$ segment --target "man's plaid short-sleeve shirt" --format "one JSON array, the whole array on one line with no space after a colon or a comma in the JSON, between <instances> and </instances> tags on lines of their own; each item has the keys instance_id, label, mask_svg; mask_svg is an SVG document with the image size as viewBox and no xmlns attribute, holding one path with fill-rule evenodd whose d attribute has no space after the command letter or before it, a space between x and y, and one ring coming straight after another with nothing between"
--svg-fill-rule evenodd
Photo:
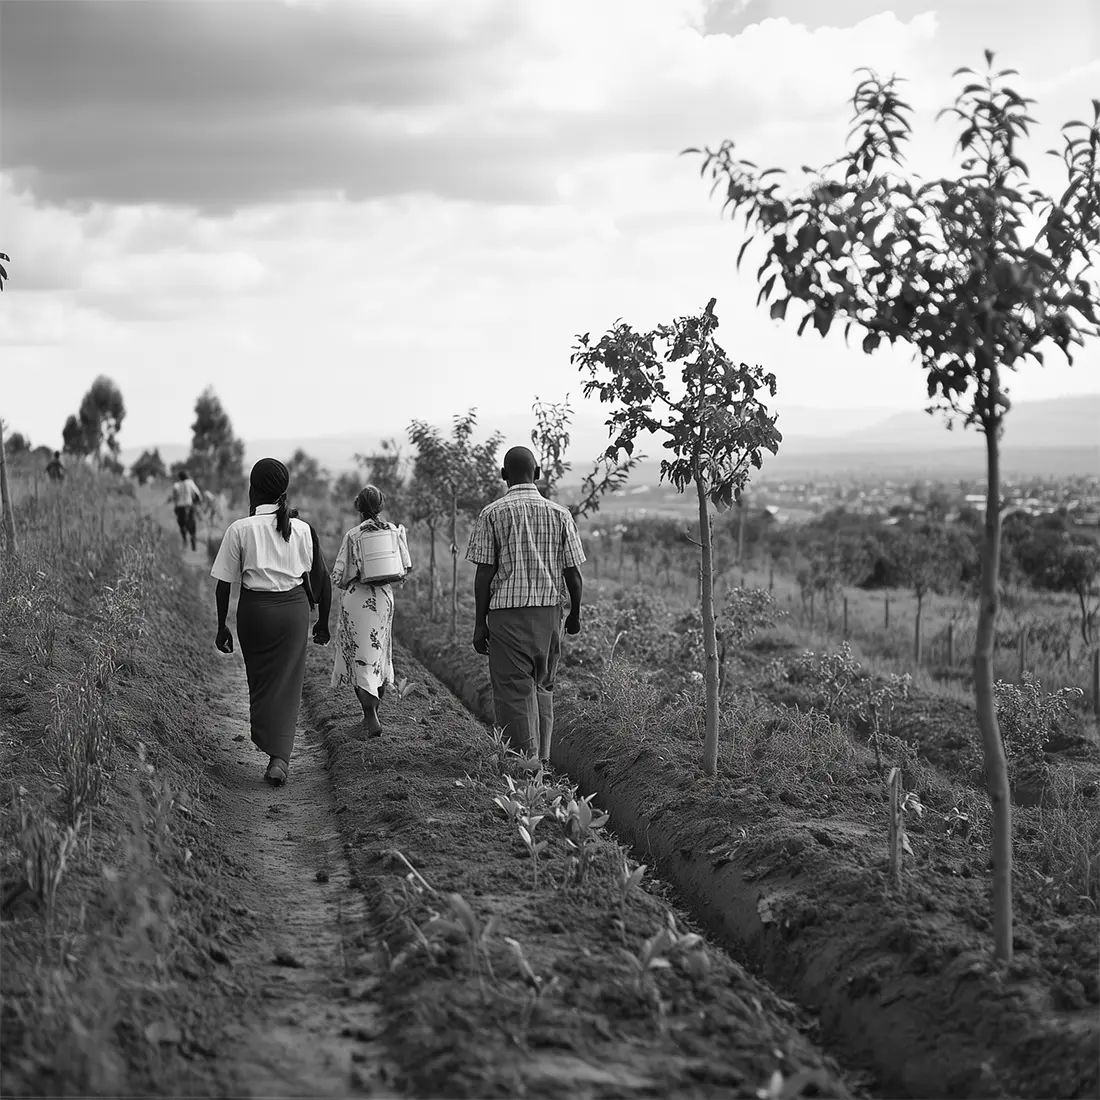
<instances>
[{"instance_id":1,"label":"man's plaid short-sleeve shirt","mask_svg":"<svg viewBox=\"0 0 1100 1100\"><path fill-rule=\"evenodd\" d=\"M505 495L486 506L479 515L469 541L466 558L473 563L498 567L491 586L490 609L549 606L562 604L562 580L564 569L577 566L586 560L573 517L566 508L544 498L533 484L513 486Z\"/></svg>"}]
</instances>

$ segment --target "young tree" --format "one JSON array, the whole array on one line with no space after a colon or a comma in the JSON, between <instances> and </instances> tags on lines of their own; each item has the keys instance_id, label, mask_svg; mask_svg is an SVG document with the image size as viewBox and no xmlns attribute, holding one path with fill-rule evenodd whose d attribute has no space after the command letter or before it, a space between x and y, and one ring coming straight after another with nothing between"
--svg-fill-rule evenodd
<instances>
[{"instance_id":1,"label":"young tree","mask_svg":"<svg viewBox=\"0 0 1100 1100\"><path fill-rule=\"evenodd\" d=\"M316 457L308 455L302 448L297 448L286 464L290 475L294 494L300 498L323 500L328 494L331 477L328 470L322 467Z\"/></svg>"},{"instance_id":2,"label":"young tree","mask_svg":"<svg viewBox=\"0 0 1100 1100\"><path fill-rule=\"evenodd\" d=\"M1011 803L993 690L993 648L997 615L1000 542L1000 435L1009 404L1004 375L1030 358L1042 364L1042 346L1049 339L1069 358L1071 345L1098 331L1095 265L1100 234L1100 100L1094 100L1092 125L1076 120L1063 126L1067 186L1057 202L1034 190L1016 147L1029 128L1028 101L1004 82L1015 70L993 71L993 53L986 50L988 73L981 80L969 69L957 70L969 80L947 112L961 123L959 176L926 182L903 172L901 146L911 130L896 78L884 79L867 70L853 95L854 123L848 153L816 173L806 189L782 196L772 173L734 156L732 141L703 151L702 171L724 188L728 207L754 229L740 249L739 261L758 231L768 240L767 254L757 273L760 301L770 301L771 316L782 320L793 300L810 306L797 331L811 324L824 336L837 316L863 330L862 350L871 353L883 340L907 342L921 359L933 405L983 432L986 444L988 505L985 516L980 611L974 662L975 693L993 815L993 893L995 954L1004 963L1012 959Z\"/></svg>"},{"instance_id":3,"label":"young tree","mask_svg":"<svg viewBox=\"0 0 1100 1100\"><path fill-rule=\"evenodd\" d=\"M187 465L192 476L204 488L212 491L227 490L239 490L244 480L244 443L235 437L230 419L211 386L198 397L195 406L195 420L192 425L192 443Z\"/></svg>"},{"instance_id":4,"label":"young tree","mask_svg":"<svg viewBox=\"0 0 1100 1100\"><path fill-rule=\"evenodd\" d=\"M2 513L2 526L9 555L13 557L17 554L18 550L13 507L8 481L6 451L4 444L5 423L0 419L0 513Z\"/></svg>"},{"instance_id":5,"label":"young tree","mask_svg":"<svg viewBox=\"0 0 1100 1100\"><path fill-rule=\"evenodd\" d=\"M146 449L131 466L130 473L141 485L145 485L148 481L167 477L167 469L159 452L159 448L155 448L151 451Z\"/></svg>"},{"instance_id":6,"label":"young tree","mask_svg":"<svg viewBox=\"0 0 1100 1100\"><path fill-rule=\"evenodd\" d=\"M549 499L556 499L558 484L573 465L563 459L570 442L569 427L573 413L567 393L565 400L559 403L545 403L536 398L533 410L536 420L536 427L531 433L532 445L542 473L540 492ZM621 489L626 483L631 472L645 455L632 454L621 460L604 454L595 460L591 470L583 477L579 499L566 505L575 520L597 512L603 496Z\"/></svg>"},{"instance_id":7,"label":"young tree","mask_svg":"<svg viewBox=\"0 0 1100 1100\"><path fill-rule=\"evenodd\" d=\"M8 436L4 444L5 452L12 457L29 453L32 448L30 440L20 432L15 432Z\"/></svg>"},{"instance_id":8,"label":"young tree","mask_svg":"<svg viewBox=\"0 0 1100 1100\"><path fill-rule=\"evenodd\" d=\"M356 473L346 471L338 476L333 483L330 492L331 499L338 504L349 509L354 499L362 487L362 478Z\"/></svg>"},{"instance_id":9,"label":"young tree","mask_svg":"<svg viewBox=\"0 0 1100 1100\"><path fill-rule=\"evenodd\" d=\"M101 375L97 377L82 400L79 412L79 418L82 424L93 425L96 457L100 456L101 449L105 444L109 454L116 459L119 451L118 436L126 411L121 391L111 379Z\"/></svg>"},{"instance_id":10,"label":"young tree","mask_svg":"<svg viewBox=\"0 0 1100 1100\"><path fill-rule=\"evenodd\" d=\"M436 612L435 607L437 562L437 535L446 514L446 506L441 487L430 480L434 471L430 470L428 460L418 457L414 460L413 473L406 496L409 523L422 523L429 534L428 591L428 616L434 621Z\"/></svg>"},{"instance_id":11,"label":"young tree","mask_svg":"<svg viewBox=\"0 0 1100 1100\"><path fill-rule=\"evenodd\" d=\"M84 458L94 453L96 448L95 431L93 426L83 422L77 415L72 414L67 417L62 430L63 449L65 453Z\"/></svg>"},{"instance_id":12,"label":"young tree","mask_svg":"<svg viewBox=\"0 0 1100 1100\"><path fill-rule=\"evenodd\" d=\"M497 452L504 437L497 431L485 443L473 444L472 437L477 420L475 408L465 414L455 416L451 437L445 439L437 429L420 420L414 420L408 429L410 440L417 449L413 476L420 481L425 498L433 509L443 502L450 519L452 570L452 599L450 635L453 642L457 631L457 583L458 561L457 528L459 514L474 515L497 494L500 480Z\"/></svg>"},{"instance_id":13,"label":"young tree","mask_svg":"<svg viewBox=\"0 0 1100 1100\"><path fill-rule=\"evenodd\" d=\"M713 297L701 315L682 317L646 333L637 333L621 320L594 345L587 333L579 337L571 359L591 376L584 386L586 396L595 393L613 409L607 422L613 441L606 452L610 458L633 453L635 437L642 431L667 436L664 446L672 456L661 461L660 474L681 492L693 482L698 502L701 561L701 603L706 664L706 727L703 760L704 774L714 776L717 766L719 667L714 608L712 534L708 502L723 510L730 508L748 482L750 467L761 468L763 451L777 452L782 437L775 427L776 418L756 395L764 389L774 397L777 381L760 367L734 363L713 337L718 324ZM681 364L679 394L671 391L665 381L676 364Z\"/></svg>"},{"instance_id":14,"label":"young tree","mask_svg":"<svg viewBox=\"0 0 1100 1100\"><path fill-rule=\"evenodd\" d=\"M408 462L397 439L390 438L380 441L380 451L369 455L356 453L354 458L369 484L373 484L385 494L387 511L391 516L403 518L407 507L405 498Z\"/></svg>"},{"instance_id":15,"label":"young tree","mask_svg":"<svg viewBox=\"0 0 1100 1100\"><path fill-rule=\"evenodd\" d=\"M102 466L102 451L105 444L109 455L117 459L119 447L117 438L126 411L121 391L110 378L98 376L83 397L77 414L68 417L63 428L63 445L66 452L83 457L94 456Z\"/></svg>"},{"instance_id":16,"label":"young tree","mask_svg":"<svg viewBox=\"0 0 1100 1100\"><path fill-rule=\"evenodd\" d=\"M953 551L942 527L926 524L901 531L888 549L893 561L893 571L900 581L913 592L917 602L914 630L914 663L920 667L923 654L923 611L926 598L932 593L943 593L953 586L960 570Z\"/></svg>"},{"instance_id":17,"label":"young tree","mask_svg":"<svg viewBox=\"0 0 1100 1100\"><path fill-rule=\"evenodd\" d=\"M1061 542L1051 564L1053 587L1072 592L1078 597L1081 613L1081 635L1085 645L1091 645L1093 638L1093 624L1098 612L1091 607L1092 592L1100 581L1100 544L1091 539L1073 540L1067 536Z\"/></svg>"}]
</instances>

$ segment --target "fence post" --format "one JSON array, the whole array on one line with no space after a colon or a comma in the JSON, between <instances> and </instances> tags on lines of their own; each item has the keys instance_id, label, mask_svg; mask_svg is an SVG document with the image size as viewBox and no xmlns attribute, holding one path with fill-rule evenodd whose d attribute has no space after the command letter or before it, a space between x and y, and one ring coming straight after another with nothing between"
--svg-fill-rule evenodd
<instances>
[{"instance_id":1,"label":"fence post","mask_svg":"<svg viewBox=\"0 0 1100 1100\"><path fill-rule=\"evenodd\" d=\"M884 629L889 629L890 609L890 598L888 590L885 594L884 605Z\"/></svg>"},{"instance_id":2,"label":"fence post","mask_svg":"<svg viewBox=\"0 0 1100 1100\"><path fill-rule=\"evenodd\" d=\"M845 594L843 598L843 637L847 639L849 632L849 613L848 598Z\"/></svg>"},{"instance_id":3,"label":"fence post","mask_svg":"<svg viewBox=\"0 0 1100 1100\"><path fill-rule=\"evenodd\" d=\"M1022 683L1027 667L1027 663L1028 655L1027 651L1028 637L1028 629L1025 625L1020 631L1018 645L1018 678Z\"/></svg>"},{"instance_id":4,"label":"fence post","mask_svg":"<svg viewBox=\"0 0 1100 1100\"><path fill-rule=\"evenodd\" d=\"M1100 716L1100 648L1097 648L1092 655L1092 690L1094 706L1094 711L1099 718Z\"/></svg>"},{"instance_id":5,"label":"fence post","mask_svg":"<svg viewBox=\"0 0 1100 1100\"><path fill-rule=\"evenodd\" d=\"M948 667L954 668L954 620L948 622L947 626L946 641L946 663Z\"/></svg>"},{"instance_id":6,"label":"fence post","mask_svg":"<svg viewBox=\"0 0 1100 1100\"><path fill-rule=\"evenodd\" d=\"M774 591L774 565L769 565L769 574L768 589L769 593Z\"/></svg>"}]
</instances>

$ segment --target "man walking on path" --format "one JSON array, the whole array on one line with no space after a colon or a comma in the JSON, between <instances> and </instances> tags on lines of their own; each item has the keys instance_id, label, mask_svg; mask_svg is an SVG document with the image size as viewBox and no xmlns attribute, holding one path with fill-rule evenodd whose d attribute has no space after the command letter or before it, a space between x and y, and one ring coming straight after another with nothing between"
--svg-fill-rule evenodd
<instances>
[{"instance_id":1,"label":"man walking on path","mask_svg":"<svg viewBox=\"0 0 1100 1100\"><path fill-rule=\"evenodd\" d=\"M479 654L488 655L496 721L512 747L530 757L537 754L544 763L549 760L553 727L553 685L561 647L563 577L571 601L564 628L571 635L579 633L582 579L578 566L586 560L573 517L567 509L543 497L536 486L540 472L533 453L525 447L514 447L505 454L501 477L509 484L507 493L484 508L476 521L465 557L478 566L475 581L476 616L472 645Z\"/></svg>"},{"instance_id":2,"label":"man walking on path","mask_svg":"<svg viewBox=\"0 0 1100 1100\"><path fill-rule=\"evenodd\" d=\"M52 482L60 482L64 480L65 476L65 469L61 459L61 452L55 451L52 459L47 465L45 469L47 475Z\"/></svg>"},{"instance_id":3,"label":"man walking on path","mask_svg":"<svg viewBox=\"0 0 1100 1100\"><path fill-rule=\"evenodd\" d=\"M189 536L192 551L196 550L196 528L195 505L203 500L202 492L190 477L186 469L182 467L177 471L177 479L173 485L168 499L174 506L177 521L185 550Z\"/></svg>"}]
</instances>

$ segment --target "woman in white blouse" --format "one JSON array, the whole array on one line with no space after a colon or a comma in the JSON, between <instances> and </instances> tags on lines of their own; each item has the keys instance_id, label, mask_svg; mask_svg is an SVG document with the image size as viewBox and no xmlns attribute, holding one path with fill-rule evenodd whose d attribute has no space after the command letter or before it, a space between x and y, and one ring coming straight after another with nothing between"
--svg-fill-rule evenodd
<instances>
[{"instance_id":1,"label":"woman in white blouse","mask_svg":"<svg viewBox=\"0 0 1100 1100\"><path fill-rule=\"evenodd\" d=\"M288 508L289 472L284 464L271 458L260 460L251 470L249 494L250 514L228 526L210 574L217 580L216 598L218 619L217 648L226 653L233 651L233 638L226 623L232 583L240 582L236 624L249 686L251 739L270 758L264 778L277 787L286 781L301 701L310 613L316 599L319 615L313 629L314 642L323 645L329 641L328 626L332 588L315 530Z\"/></svg>"}]
</instances>

